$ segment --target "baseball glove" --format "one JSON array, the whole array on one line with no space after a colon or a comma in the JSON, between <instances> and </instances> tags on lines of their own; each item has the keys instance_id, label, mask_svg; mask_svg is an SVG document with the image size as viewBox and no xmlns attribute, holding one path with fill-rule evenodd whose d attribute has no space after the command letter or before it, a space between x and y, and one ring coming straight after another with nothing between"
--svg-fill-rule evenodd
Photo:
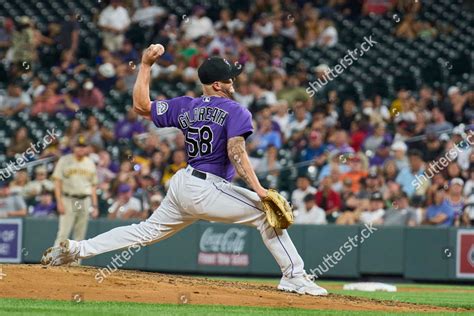
<instances>
[{"instance_id":1,"label":"baseball glove","mask_svg":"<svg viewBox=\"0 0 474 316\"><path fill-rule=\"evenodd\" d=\"M287 200L275 190L269 188L268 192L267 197L263 198L262 201L263 207L266 214L267 219L270 225L275 228L284 229L288 228L294 221L294 218L292 210Z\"/></svg>"}]
</instances>

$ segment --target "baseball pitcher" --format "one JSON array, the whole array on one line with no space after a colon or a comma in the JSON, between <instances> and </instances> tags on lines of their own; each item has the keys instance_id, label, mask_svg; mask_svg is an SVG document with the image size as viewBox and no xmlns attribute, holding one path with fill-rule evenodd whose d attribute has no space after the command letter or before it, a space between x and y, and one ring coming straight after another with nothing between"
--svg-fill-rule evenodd
<instances>
[{"instance_id":1,"label":"baseball pitcher","mask_svg":"<svg viewBox=\"0 0 474 316\"><path fill-rule=\"evenodd\" d=\"M197 71L203 90L203 96L195 98L185 96L163 101L151 101L149 96L150 70L155 61L164 53L164 46L155 43L144 51L140 68L133 92L133 109L140 115L150 120L158 127L177 127L185 134L189 166L180 170L171 178L168 192L158 209L145 221L134 225L119 227L90 239L81 241L67 240L61 242L59 246L50 248L43 253L42 264L49 265L60 265L138 244L152 244L171 236L199 219L204 220L249 225L258 229L266 246L275 258L281 269L283 276L278 286L279 290L315 295L327 295L327 291L314 283L304 269L304 264L285 228L293 222L292 214L287 202L276 191L263 189L250 163L245 146L245 140L253 131L251 113L232 99L234 91L232 80L242 72L242 66L233 64L222 58L212 57L204 61ZM230 183L235 171L246 181L253 191L236 186Z\"/></svg>"}]
</instances>

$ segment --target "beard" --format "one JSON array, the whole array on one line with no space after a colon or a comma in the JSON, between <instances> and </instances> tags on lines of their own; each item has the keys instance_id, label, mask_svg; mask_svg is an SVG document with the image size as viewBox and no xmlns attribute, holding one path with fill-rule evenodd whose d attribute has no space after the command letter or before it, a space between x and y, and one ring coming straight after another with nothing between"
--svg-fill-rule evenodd
<instances>
[{"instance_id":1,"label":"beard","mask_svg":"<svg viewBox=\"0 0 474 316\"><path fill-rule=\"evenodd\" d=\"M234 100L234 91L233 87L229 88L223 88L222 91L226 96L228 98L232 100Z\"/></svg>"}]
</instances>

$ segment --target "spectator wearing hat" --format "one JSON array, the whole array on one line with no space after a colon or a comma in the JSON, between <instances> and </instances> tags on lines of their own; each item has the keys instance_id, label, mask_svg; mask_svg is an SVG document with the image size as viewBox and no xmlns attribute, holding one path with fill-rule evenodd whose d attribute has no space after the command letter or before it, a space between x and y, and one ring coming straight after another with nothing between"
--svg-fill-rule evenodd
<instances>
[{"instance_id":1,"label":"spectator wearing hat","mask_svg":"<svg viewBox=\"0 0 474 316\"><path fill-rule=\"evenodd\" d=\"M368 174L366 167L360 156L361 155L353 155L348 158L347 162L349 166L350 170L348 172L344 173L340 177L342 181L349 179L351 183L351 189L354 194L360 191L360 183L361 179L366 178Z\"/></svg>"},{"instance_id":2,"label":"spectator wearing hat","mask_svg":"<svg viewBox=\"0 0 474 316\"><path fill-rule=\"evenodd\" d=\"M29 182L25 187L23 193L26 198L31 198L38 195L42 192L54 192L54 183L48 179L48 175L47 170L45 166L40 166L35 169L35 179Z\"/></svg>"},{"instance_id":3,"label":"spectator wearing hat","mask_svg":"<svg viewBox=\"0 0 474 316\"><path fill-rule=\"evenodd\" d=\"M22 196L18 193L12 193L7 182L2 180L0 183L0 218L18 217L22 217L27 215L27 206Z\"/></svg>"},{"instance_id":4,"label":"spectator wearing hat","mask_svg":"<svg viewBox=\"0 0 474 316\"><path fill-rule=\"evenodd\" d=\"M98 71L93 81L95 86L104 94L108 93L115 85L117 81L116 72L115 66L111 62L106 62L98 67Z\"/></svg>"},{"instance_id":5,"label":"spectator wearing hat","mask_svg":"<svg viewBox=\"0 0 474 316\"><path fill-rule=\"evenodd\" d=\"M379 146L376 150L374 155L369 160L369 164L372 168L374 166L377 167L381 167L390 156L390 141L386 139Z\"/></svg>"},{"instance_id":6,"label":"spectator wearing hat","mask_svg":"<svg viewBox=\"0 0 474 316\"><path fill-rule=\"evenodd\" d=\"M82 85L79 91L78 96L78 102L81 108L96 108L100 109L104 108L105 103L104 102L104 96L102 92L96 87L91 79L86 79Z\"/></svg>"},{"instance_id":7,"label":"spectator wearing hat","mask_svg":"<svg viewBox=\"0 0 474 316\"><path fill-rule=\"evenodd\" d=\"M370 169L369 169L367 177L365 179L361 178L361 184L360 189L357 194L357 197L361 199L363 198L365 199L369 199L372 194L380 191L383 185L382 180L379 175L376 169L372 168Z\"/></svg>"},{"instance_id":8,"label":"spectator wearing hat","mask_svg":"<svg viewBox=\"0 0 474 316\"><path fill-rule=\"evenodd\" d=\"M140 200L134 197L132 189L130 185L125 183L121 183L118 188L118 194L117 199L112 205L109 209L108 219L131 219L133 218L144 219L147 217L147 212L142 211Z\"/></svg>"},{"instance_id":9,"label":"spectator wearing hat","mask_svg":"<svg viewBox=\"0 0 474 316\"><path fill-rule=\"evenodd\" d=\"M124 34L127 30L131 22L129 16L128 12L122 5L121 0L111 0L110 5L107 6L100 14L98 22L98 26L102 29L103 33L103 44L110 52L115 52L122 48L123 43L125 38Z\"/></svg>"},{"instance_id":10,"label":"spectator wearing hat","mask_svg":"<svg viewBox=\"0 0 474 316\"><path fill-rule=\"evenodd\" d=\"M311 183L310 178L306 175L299 175L296 181L296 189L292 191L291 200L294 209L297 210L304 209L304 197L308 195L308 194L312 194L314 199L314 194L316 193L317 189L311 185Z\"/></svg>"},{"instance_id":11,"label":"spectator wearing hat","mask_svg":"<svg viewBox=\"0 0 474 316\"><path fill-rule=\"evenodd\" d=\"M409 162L406 156L407 148L408 150L406 143L402 141L396 141L392 144L391 149L393 152L393 159L395 162L396 166L398 170L401 170L407 167L409 167Z\"/></svg>"},{"instance_id":12,"label":"spectator wearing hat","mask_svg":"<svg viewBox=\"0 0 474 316\"><path fill-rule=\"evenodd\" d=\"M467 100L466 95L463 95L460 89L455 86L451 86L447 91L449 101L446 107L446 119L450 122L457 124L464 123L468 123L465 113L465 109L467 108Z\"/></svg>"},{"instance_id":13,"label":"spectator wearing hat","mask_svg":"<svg viewBox=\"0 0 474 316\"><path fill-rule=\"evenodd\" d=\"M382 221L383 225L388 226L416 226L416 214L414 209L409 206L409 202L408 197L403 191L399 195L395 196L394 201L391 208L388 209L383 216Z\"/></svg>"},{"instance_id":14,"label":"spectator wearing hat","mask_svg":"<svg viewBox=\"0 0 474 316\"><path fill-rule=\"evenodd\" d=\"M423 195L428 187L430 183L430 181L424 173L425 170L424 165L423 156L421 152L417 149L413 149L408 152L409 162L410 166L405 168L401 169L395 181L400 184L404 192L410 197L416 194L419 195Z\"/></svg>"},{"instance_id":15,"label":"spectator wearing hat","mask_svg":"<svg viewBox=\"0 0 474 316\"><path fill-rule=\"evenodd\" d=\"M327 224L326 215L323 209L322 209L315 204L314 195L312 194L307 194L303 200L304 204L304 208L295 211L295 224L315 224L319 225L323 224Z\"/></svg>"},{"instance_id":16,"label":"spectator wearing hat","mask_svg":"<svg viewBox=\"0 0 474 316\"><path fill-rule=\"evenodd\" d=\"M361 212L359 219L360 222L364 224L372 224L377 225L383 223L383 216L385 215L383 195L379 192L374 192L371 196L368 210Z\"/></svg>"},{"instance_id":17,"label":"spectator wearing hat","mask_svg":"<svg viewBox=\"0 0 474 316\"><path fill-rule=\"evenodd\" d=\"M435 193L434 198L433 204L429 205L426 212L426 218L424 224L432 225L440 227L449 227L453 226L455 218L455 211L447 202L445 198L445 188L438 188Z\"/></svg>"},{"instance_id":18,"label":"spectator wearing hat","mask_svg":"<svg viewBox=\"0 0 474 316\"><path fill-rule=\"evenodd\" d=\"M463 193L464 181L460 178L452 178L449 183L449 188L445 198L446 202L454 211L455 216L454 225L459 227L462 223L466 224L463 212L466 202L464 197L462 193Z\"/></svg>"},{"instance_id":19,"label":"spectator wearing hat","mask_svg":"<svg viewBox=\"0 0 474 316\"><path fill-rule=\"evenodd\" d=\"M98 183L96 166L92 159L88 157L89 150L87 141L84 135L80 134L75 141L72 153L64 156L60 158L54 170L52 178L55 182L55 195L59 217L59 227L55 243L56 246L62 241L68 239L72 231L74 240L83 240L86 234L89 215L95 218L98 216L98 201L96 191L96 187Z\"/></svg>"},{"instance_id":20,"label":"spectator wearing hat","mask_svg":"<svg viewBox=\"0 0 474 316\"><path fill-rule=\"evenodd\" d=\"M39 195L39 202L34 206L30 215L30 216L37 217L51 217L56 216L56 209L57 207L55 202L54 204L52 193L47 191L42 191Z\"/></svg>"},{"instance_id":21,"label":"spectator wearing hat","mask_svg":"<svg viewBox=\"0 0 474 316\"><path fill-rule=\"evenodd\" d=\"M327 147L323 140L322 134L316 130L312 130L308 136L308 143L306 147L301 151L300 156L300 161L310 161L314 160L316 166L321 167L325 162L327 158L326 147Z\"/></svg>"}]
</instances>

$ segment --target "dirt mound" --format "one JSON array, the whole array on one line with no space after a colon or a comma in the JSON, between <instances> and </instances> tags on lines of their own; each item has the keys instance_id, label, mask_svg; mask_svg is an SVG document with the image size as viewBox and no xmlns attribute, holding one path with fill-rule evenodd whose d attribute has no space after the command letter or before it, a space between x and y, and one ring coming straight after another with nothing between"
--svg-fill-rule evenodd
<instances>
[{"instance_id":1,"label":"dirt mound","mask_svg":"<svg viewBox=\"0 0 474 316\"><path fill-rule=\"evenodd\" d=\"M98 269L90 267L43 267L39 265L2 265L4 277L0 281L0 297L7 298L28 298L58 300L111 301L157 303L192 304L213 304L243 306L280 307L295 307L309 309L351 310L414 312L455 311L453 309L388 301L380 301L333 294L326 297L313 297L287 293L276 291L276 285L269 285L246 282L238 282L214 280L203 278L124 270L119 270L111 274L100 283L96 280Z\"/></svg>"}]
</instances>

